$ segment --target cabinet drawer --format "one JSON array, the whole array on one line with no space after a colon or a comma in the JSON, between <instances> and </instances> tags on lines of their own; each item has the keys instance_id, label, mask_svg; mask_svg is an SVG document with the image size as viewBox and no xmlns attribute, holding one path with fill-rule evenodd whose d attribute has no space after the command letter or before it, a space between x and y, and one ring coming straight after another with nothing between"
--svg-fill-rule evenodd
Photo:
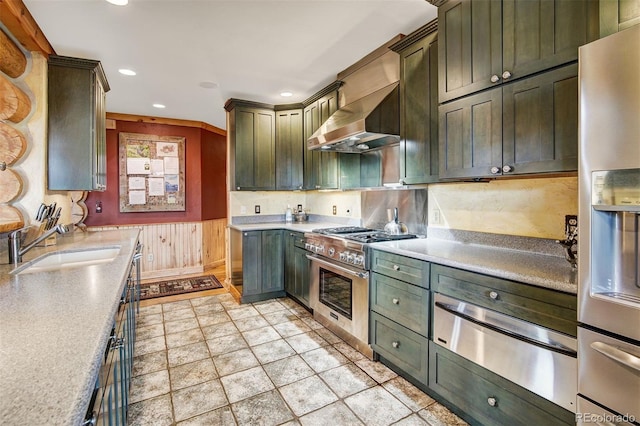
<instances>
[{"instance_id":1,"label":"cabinet drawer","mask_svg":"<svg viewBox=\"0 0 640 426\"><path fill-rule=\"evenodd\" d=\"M429 288L429 263L424 261L381 251L372 250L371 269L375 272L383 274L390 277L405 281L425 288Z\"/></svg>"},{"instance_id":2,"label":"cabinet drawer","mask_svg":"<svg viewBox=\"0 0 640 426\"><path fill-rule=\"evenodd\" d=\"M577 333L577 299L576 295L479 274L439 265L432 265L431 272L432 289L437 292L490 309L528 321L575 337Z\"/></svg>"},{"instance_id":3,"label":"cabinet drawer","mask_svg":"<svg viewBox=\"0 0 640 426\"><path fill-rule=\"evenodd\" d=\"M371 310L375 311L423 336L428 337L429 299L429 290L409 284L374 272L371 279Z\"/></svg>"},{"instance_id":4,"label":"cabinet drawer","mask_svg":"<svg viewBox=\"0 0 640 426\"><path fill-rule=\"evenodd\" d=\"M371 312L370 323L370 337L372 349L420 382L426 385L427 381L428 363L428 340L424 337L374 312Z\"/></svg>"},{"instance_id":5,"label":"cabinet drawer","mask_svg":"<svg viewBox=\"0 0 640 426\"><path fill-rule=\"evenodd\" d=\"M542 425L575 424L574 414L570 412L487 370L435 344L430 341L429 356L429 388L433 390L453 404L464 413L463 417L472 424L499 425Z\"/></svg>"}]
</instances>

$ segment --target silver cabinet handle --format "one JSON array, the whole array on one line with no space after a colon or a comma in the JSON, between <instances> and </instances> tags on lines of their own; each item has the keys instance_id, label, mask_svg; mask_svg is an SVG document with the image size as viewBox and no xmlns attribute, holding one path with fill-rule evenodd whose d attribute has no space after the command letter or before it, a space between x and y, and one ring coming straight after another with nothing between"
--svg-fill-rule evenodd
<instances>
[{"instance_id":1,"label":"silver cabinet handle","mask_svg":"<svg viewBox=\"0 0 640 426\"><path fill-rule=\"evenodd\" d=\"M400 266L399 265L395 265L394 263L393 268L395 271L399 271L400 270Z\"/></svg>"},{"instance_id":2,"label":"silver cabinet handle","mask_svg":"<svg viewBox=\"0 0 640 426\"><path fill-rule=\"evenodd\" d=\"M505 70L502 75L502 77L505 81L506 80L512 77L512 75L509 71Z\"/></svg>"},{"instance_id":3,"label":"silver cabinet handle","mask_svg":"<svg viewBox=\"0 0 640 426\"><path fill-rule=\"evenodd\" d=\"M490 170L491 174L498 174L500 172L500 168L496 166L492 166Z\"/></svg>"},{"instance_id":4,"label":"silver cabinet handle","mask_svg":"<svg viewBox=\"0 0 640 426\"><path fill-rule=\"evenodd\" d=\"M392 344L393 348L398 348L400 345L401 344L397 341L393 341Z\"/></svg>"},{"instance_id":5,"label":"silver cabinet handle","mask_svg":"<svg viewBox=\"0 0 640 426\"><path fill-rule=\"evenodd\" d=\"M500 77L497 75L492 75L490 79L490 80L492 83L496 83L500 81Z\"/></svg>"},{"instance_id":6,"label":"silver cabinet handle","mask_svg":"<svg viewBox=\"0 0 640 426\"><path fill-rule=\"evenodd\" d=\"M502 169L504 173L509 173L513 171L515 169L512 166L508 165L504 165Z\"/></svg>"},{"instance_id":7,"label":"silver cabinet handle","mask_svg":"<svg viewBox=\"0 0 640 426\"><path fill-rule=\"evenodd\" d=\"M492 291L489 293L489 297L494 300L497 300L499 296L498 292Z\"/></svg>"},{"instance_id":8,"label":"silver cabinet handle","mask_svg":"<svg viewBox=\"0 0 640 426\"><path fill-rule=\"evenodd\" d=\"M487 399L487 403L491 406L493 407L497 406L497 401L495 397L490 397Z\"/></svg>"},{"instance_id":9,"label":"silver cabinet handle","mask_svg":"<svg viewBox=\"0 0 640 426\"><path fill-rule=\"evenodd\" d=\"M392 301L393 304L398 305L399 303L399 299L397 298L393 298Z\"/></svg>"},{"instance_id":10,"label":"silver cabinet handle","mask_svg":"<svg viewBox=\"0 0 640 426\"><path fill-rule=\"evenodd\" d=\"M598 352L611 359L629 367L637 371L640 371L640 358L629 353L621 349L607 344L603 342L594 342L589 346Z\"/></svg>"}]
</instances>

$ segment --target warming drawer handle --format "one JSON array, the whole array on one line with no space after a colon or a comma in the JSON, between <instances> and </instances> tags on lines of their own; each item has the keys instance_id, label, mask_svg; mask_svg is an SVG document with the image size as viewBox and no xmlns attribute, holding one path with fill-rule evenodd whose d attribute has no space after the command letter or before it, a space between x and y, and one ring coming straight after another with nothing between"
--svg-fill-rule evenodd
<instances>
[{"instance_id":1,"label":"warming drawer handle","mask_svg":"<svg viewBox=\"0 0 640 426\"><path fill-rule=\"evenodd\" d=\"M640 371L640 358L622 350L618 348L607 344L603 342L594 342L589 346L593 349L607 357L611 359L627 366L637 371Z\"/></svg>"}]
</instances>

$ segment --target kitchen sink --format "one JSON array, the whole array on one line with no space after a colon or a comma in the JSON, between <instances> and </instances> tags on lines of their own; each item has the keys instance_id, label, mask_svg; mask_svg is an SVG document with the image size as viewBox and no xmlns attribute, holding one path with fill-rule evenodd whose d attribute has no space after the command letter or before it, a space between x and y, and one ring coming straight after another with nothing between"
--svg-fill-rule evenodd
<instances>
[{"instance_id":1,"label":"kitchen sink","mask_svg":"<svg viewBox=\"0 0 640 426\"><path fill-rule=\"evenodd\" d=\"M43 272L81 267L107 263L111 262L120 252L120 246L111 246L107 247L93 248L81 250L72 250L51 252L38 257L16 268L9 273L13 274L21 274Z\"/></svg>"}]
</instances>

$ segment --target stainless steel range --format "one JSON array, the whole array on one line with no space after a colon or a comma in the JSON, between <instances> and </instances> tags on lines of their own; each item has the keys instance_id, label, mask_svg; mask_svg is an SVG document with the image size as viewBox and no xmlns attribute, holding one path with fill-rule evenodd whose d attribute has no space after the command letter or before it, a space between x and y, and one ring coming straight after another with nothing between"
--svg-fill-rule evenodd
<instances>
[{"instance_id":1,"label":"stainless steel range","mask_svg":"<svg viewBox=\"0 0 640 426\"><path fill-rule=\"evenodd\" d=\"M368 243L414 238L413 234L392 235L373 229L358 227L340 227L334 228L317 229L305 234L305 248L312 253L306 256L311 260L310 285L310 305L314 312L314 318L364 354L372 358L372 351L368 344L369 278L369 268Z\"/></svg>"}]
</instances>

